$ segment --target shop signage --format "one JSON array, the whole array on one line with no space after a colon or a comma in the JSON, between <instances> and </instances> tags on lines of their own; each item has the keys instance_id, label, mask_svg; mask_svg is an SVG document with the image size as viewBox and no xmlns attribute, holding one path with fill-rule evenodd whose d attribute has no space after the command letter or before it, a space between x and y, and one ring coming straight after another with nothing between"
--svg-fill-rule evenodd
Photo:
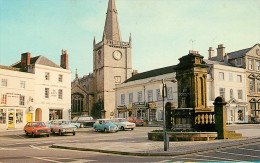
<instances>
[{"instance_id":1,"label":"shop signage","mask_svg":"<svg viewBox=\"0 0 260 163\"><path fill-rule=\"evenodd\" d=\"M148 102L148 107L151 108L156 108L156 102Z\"/></svg>"},{"instance_id":2,"label":"shop signage","mask_svg":"<svg viewBox=\"0 0 260 163\"><path fill-rule=\"evenodd\" d=\"M57 96L57 91L53 89L51 92L51 96Z\"/></svg>"},{"instance_id":3,"label":"shop signage","mask_svg":"<svg viewBox=\"0 0 260 163\"><path fill-rule=\"evenodd\" d=\"M147 108L147 107L145 102L136 102L132 104L132 107L135 108Z\"/></svg>"},{"instance_id":4,"label":"shop signage","mask_svg":"<svg viewBox=\"0 0 260 163\"><path fill-rule=\"evenodd\" d=\"M116 108L121 109L126 109L128 107L125 105L120 105Z\"/></svg>"},{"instance_id":5,"label":"shop signage","mask_svg":"<svg viewBox=\"0 0 260 163\"><path fill-rule=\"evenodd\" d=\"M128 104L128 109L132 109L132 104Z\"/></svg>"}]
</instances>

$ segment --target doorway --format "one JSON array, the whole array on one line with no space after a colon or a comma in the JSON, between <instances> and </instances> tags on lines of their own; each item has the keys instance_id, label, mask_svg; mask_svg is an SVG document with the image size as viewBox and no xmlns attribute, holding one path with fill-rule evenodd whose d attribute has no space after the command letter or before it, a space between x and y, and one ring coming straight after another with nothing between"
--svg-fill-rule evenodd
<instances>
[{"instance_id":1,"label":"doorway","mask_svg":"<svg viewBox=\"0 0 260 163\"><path fill-rule=\"evenodd\" d=\"M8 128L14 128L14 112L9 112L8 115Z\"/></svg>"},{"instance_id":2,"label":"doorway","mask_svg":"<svg viewBox=\"0 0 260 163\"><path fill-rule=\"evenodd\" d=\"M36 109L36 114L35 121L42 121L42 110L39 108Z\"/></svg>"},{"instance_id":3,"label":"doorway","mask_svg":"<svg viewBox=\"0 0 260 163\"><path fill-rule=\"evenodd\" d=\"M32 121L32 113L27 113L26 118L27 116L26 125L27 123Z\"/></svg>"}]
</instances>

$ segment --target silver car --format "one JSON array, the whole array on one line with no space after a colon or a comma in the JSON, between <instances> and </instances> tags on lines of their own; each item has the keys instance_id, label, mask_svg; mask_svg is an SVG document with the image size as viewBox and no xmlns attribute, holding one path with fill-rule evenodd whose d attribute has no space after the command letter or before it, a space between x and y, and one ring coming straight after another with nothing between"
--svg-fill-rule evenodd
<instances>
[{"instance_id":1,"label":"silver car","mask_svg":"<svg viewBox=\"0 0 260 163\"><path fill-rule=\"evenodd\" d=\"M52 133L58 133L59 135L63 135L68 133L72 133L73 135L77 134L75 133L76 129L76 126L72 125L71 125L69 120L55 120L51 123L50 128Z\"/></svg>"}]
</instances>

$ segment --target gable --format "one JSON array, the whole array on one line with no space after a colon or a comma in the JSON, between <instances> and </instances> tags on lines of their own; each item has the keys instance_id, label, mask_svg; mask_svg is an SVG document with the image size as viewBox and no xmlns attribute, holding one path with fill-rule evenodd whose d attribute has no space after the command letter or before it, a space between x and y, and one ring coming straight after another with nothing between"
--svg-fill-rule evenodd
<instances>
[{"instance_id":1,"label":"gable","mask_svg":"<svg viewBox=\"0 0 260 163\"><path fill-rule=\"evenodd\" d=\"M251 48L246 54L246 56L252 57L256 58L254 57L259 58L260 56L260 45L258 44L257 44Z\"/></svg>"}]
</instances>

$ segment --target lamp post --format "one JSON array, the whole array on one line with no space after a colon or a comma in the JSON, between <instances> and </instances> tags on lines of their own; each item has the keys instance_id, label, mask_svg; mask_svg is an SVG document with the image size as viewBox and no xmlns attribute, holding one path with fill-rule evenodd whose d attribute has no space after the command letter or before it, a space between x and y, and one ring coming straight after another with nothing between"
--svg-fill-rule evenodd
<instances>
[{"instance_id":1,"label":"lamp post","mask_svg":"<svg viewBox=\"0 0 260 163\"><path fill-rule=\"evenodd\" d=\"M165 112L165 108L164 101L167 96L167 87L165 83L164 84L164 79L162 79L162 83L161 90L162 88L161 92L163 100L163 130L164 146L164 151L167 151L169 148L169 139L168 135L166 131L166 122L165 118L166 120Z\"/></svg>"}]
</instances>

